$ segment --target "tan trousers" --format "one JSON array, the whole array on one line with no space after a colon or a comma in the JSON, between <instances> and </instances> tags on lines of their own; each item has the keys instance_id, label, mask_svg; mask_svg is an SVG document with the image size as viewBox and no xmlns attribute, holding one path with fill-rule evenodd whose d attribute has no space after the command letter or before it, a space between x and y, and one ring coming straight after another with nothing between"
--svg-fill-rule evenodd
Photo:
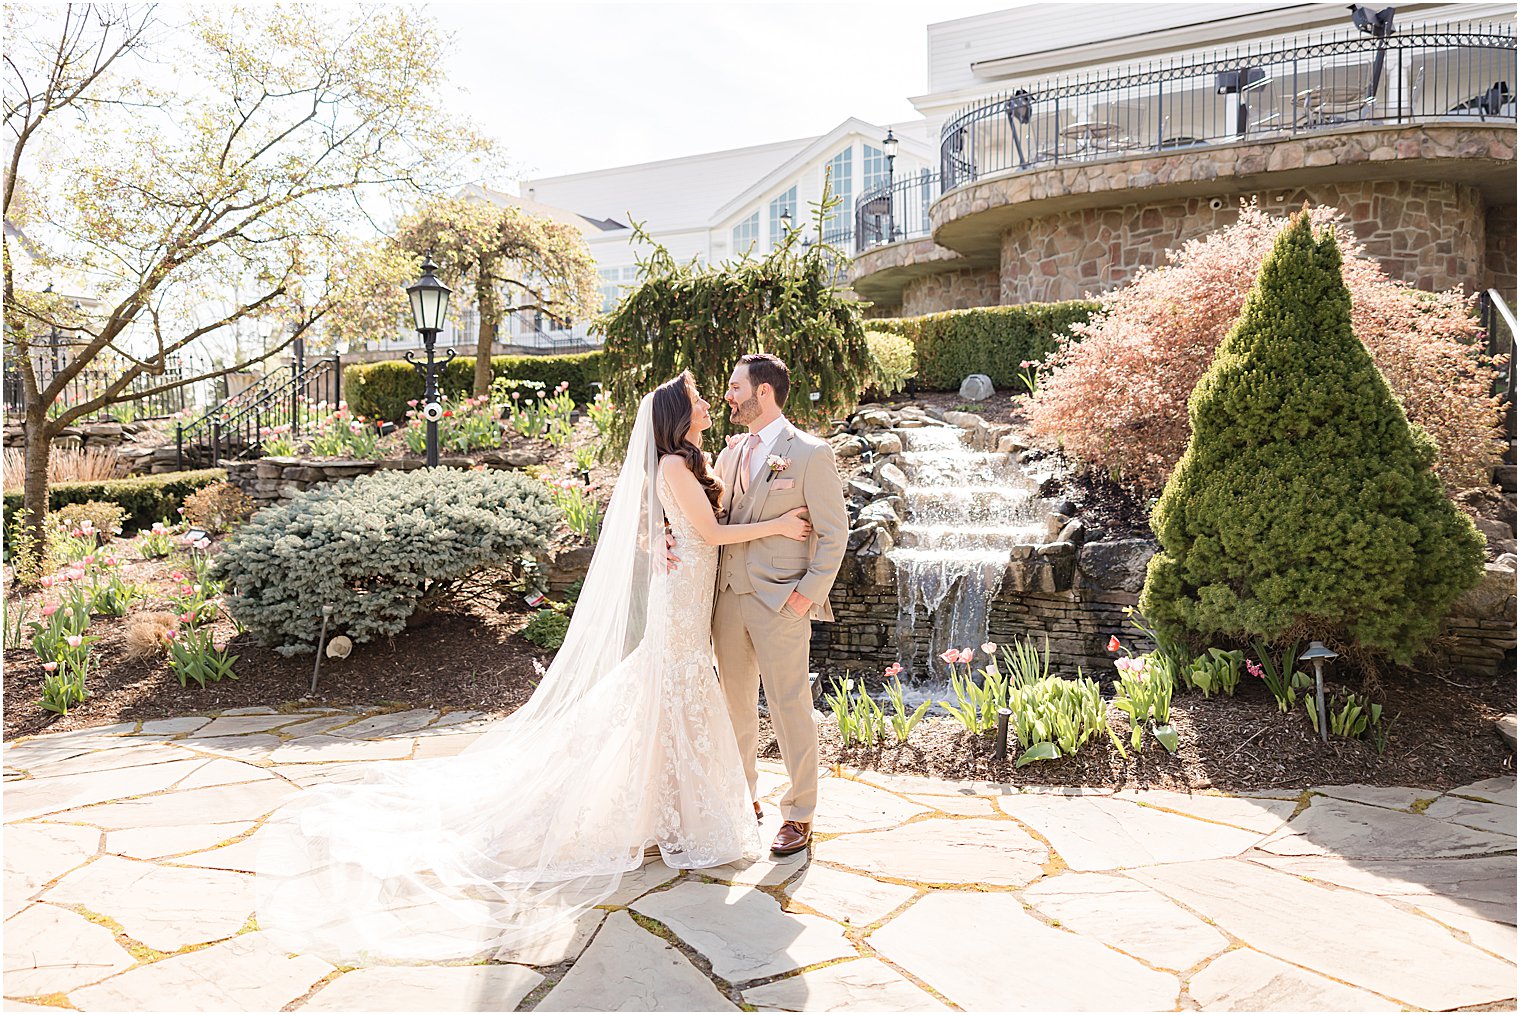
<instances>
[{"instance_id":1,"label":"tan trousers","mask_svg":"<svg viewBox=\"0 0 1520 1015\"><path fill-rule=\"evenodd\" d=\"M770 717L791 784L779 802L783 819L811 823L816 808L818 787L818 739L808 675L808 660L811 620L794 615L788 607L779 612L770 610L753 594L724 589L718 593L714 613L714 642L719 675L752 797L757 798L758 690L763 681Z\"/></svg>"}]
</instances>

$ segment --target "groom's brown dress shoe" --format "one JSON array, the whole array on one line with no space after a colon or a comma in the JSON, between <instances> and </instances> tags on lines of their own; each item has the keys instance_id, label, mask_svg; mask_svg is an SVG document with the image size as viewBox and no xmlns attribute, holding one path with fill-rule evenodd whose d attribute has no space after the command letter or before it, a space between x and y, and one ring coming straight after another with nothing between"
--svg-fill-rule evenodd
<instances>
[{"instance_id":1,"label":"groom's brown dress shoe","mask_svg":"<svg viewBox=\"0 0 1520 1015\"><path fill-rule=\"evenodd\" d=\"M763 823L763 813L762 808L759 802L754 802L754 810L757 823Z\"/></svg>"},{"instance_id":2,"label":"groom's brown dress shoe","mask_svg":"<svg viewBox=\"0 0 1520 1015\"><path fill-rule=\"evenodd\" d=\"M773 855L786 856L794 854L807 848L811 842L811 823L786 820L781 826L771 848Z\"/></svg>"}]
</instances>

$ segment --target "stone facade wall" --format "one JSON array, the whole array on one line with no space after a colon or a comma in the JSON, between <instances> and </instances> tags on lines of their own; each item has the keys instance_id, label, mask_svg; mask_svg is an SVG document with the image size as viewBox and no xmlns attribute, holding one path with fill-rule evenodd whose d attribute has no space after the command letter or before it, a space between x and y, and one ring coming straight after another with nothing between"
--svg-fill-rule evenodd
<instances>
[{"instance_id":1,"label":"stone facade wall","mask_svg":"<svg viewBox=\"0 0 1520 1015\"><path fill-rule=\"evenodd\" d=\"M912 280L904 287L901 308L894 313L899 316L914 316L946 310L993 306L999 305L1001 297L1001 278L997 267L982 268L960 269Z\"/></svg>"},{"instance_id":2,"label":"stone facade wall","mask_svg":"<svg viewBox=\"0 0 1520 1015\"><path fill-rule=\"evenodd\" d=\"M259 508L292 498L315 485L348 479L396 465L387 462L352 460L304 460L296 458L268 457L252 461L224 461L219 464L228 472L228 480L249 495Z\"/></svg>"},{"instance_id":3,"label":"stone facade wall","mask_svg":"<svg viewBox=\"0 0 1520 1015\"><path fill-rule=\"evenodd\" d=\"M1513 308L1517 301L1517 241L1516 204L1490 206L1487 210L1485 218L1484 245L1485 288L1496 288Z\"/></svg>"},{"instance_id":4,"label":"stone facade wall","mask_svg":"<svg viewBox=\"0 0 1520 1015\"><path fill-rule=\"evenodd\" d=\"M1075 299L1120 286L1142 268L1166 264L1168 251L1237 220L1239 203L1195 196L1161 203L1078 209L1017 223L1003 233L1000 301L1005 305ZM1486 214L1478 188L1465 184L1403 180L1330 183L1263 191L1256 195L1260 206L1275 214L1290 212L1307 202L1337 207L1348 214L1354 233L1391 276L1432 292L1460 284L1471 292L1488 282L1493 244L1485 240L1485 222L1494 217ZM1513 286L1514 228L1511 214L1507 264ZM949 308L925 306L921 312Z\"/></svg>"}]
</instances>

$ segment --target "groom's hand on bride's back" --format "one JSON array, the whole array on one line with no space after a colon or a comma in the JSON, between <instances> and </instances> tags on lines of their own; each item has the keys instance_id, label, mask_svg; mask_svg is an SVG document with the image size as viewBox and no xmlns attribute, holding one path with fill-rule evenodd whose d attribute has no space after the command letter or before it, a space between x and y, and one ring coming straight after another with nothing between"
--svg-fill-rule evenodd
<instances>
[{"instance_id":1,"label":"groom's hand on bride's back","mask_svg":"<svg viewBox=\"0 0 1520 1015\"><path fill-rule=\"evenodd\" d=\"M668 574L672 572L679 566L680 558L674 554L675 538L673 534L667 532L666 537L666 568Z\"/></svg>"}]
</instances>

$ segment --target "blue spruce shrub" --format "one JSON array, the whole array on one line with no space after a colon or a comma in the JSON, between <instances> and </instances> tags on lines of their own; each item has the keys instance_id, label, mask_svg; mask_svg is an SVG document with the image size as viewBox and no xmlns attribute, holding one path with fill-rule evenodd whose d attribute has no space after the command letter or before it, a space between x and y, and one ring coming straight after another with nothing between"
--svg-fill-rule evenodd
<instances>
[{"instance_id":1,"label":"blue spruce shrub","mask_svg":"<svg viewBox=\"0 0 1520 1015\"><path fill-rule=\"evenodd\" d=\"M1139 608L1163 633L1206 640L1321 638L1350 651L1364 664L1380 656L1407 663L1432 638L1454 599L1481 579L1485 544L1473 524L1446 496L1432 468L1436 447L1424 430L1410 424L1385 379L1352 331L1349 300L1333 235L1314 236L1306 213L1281 234L1241 312L1189 399L1191 441L1153 510L1152 525L1162 548L1150 562Z\"/></svg>"},{"instance_id":2,"label":"blue spruce shrub","mask_svg":"<svg viewBox=\"0 0 1520 1015\"><path fill-rule=\"evenodd\" d=\"M317 486L280 505L266 508L240 528L216 561L214 575L228 583L228 609L260 641L287 655L314 650L321 629L323 604L334 606L328 634L345 633L357 643L400 632L425 595L449 590L462 580L545 551L560 516L543 485L518 474L434 468L411 471L381 471L343 483Z\"/></svg>"}]
</instances>

